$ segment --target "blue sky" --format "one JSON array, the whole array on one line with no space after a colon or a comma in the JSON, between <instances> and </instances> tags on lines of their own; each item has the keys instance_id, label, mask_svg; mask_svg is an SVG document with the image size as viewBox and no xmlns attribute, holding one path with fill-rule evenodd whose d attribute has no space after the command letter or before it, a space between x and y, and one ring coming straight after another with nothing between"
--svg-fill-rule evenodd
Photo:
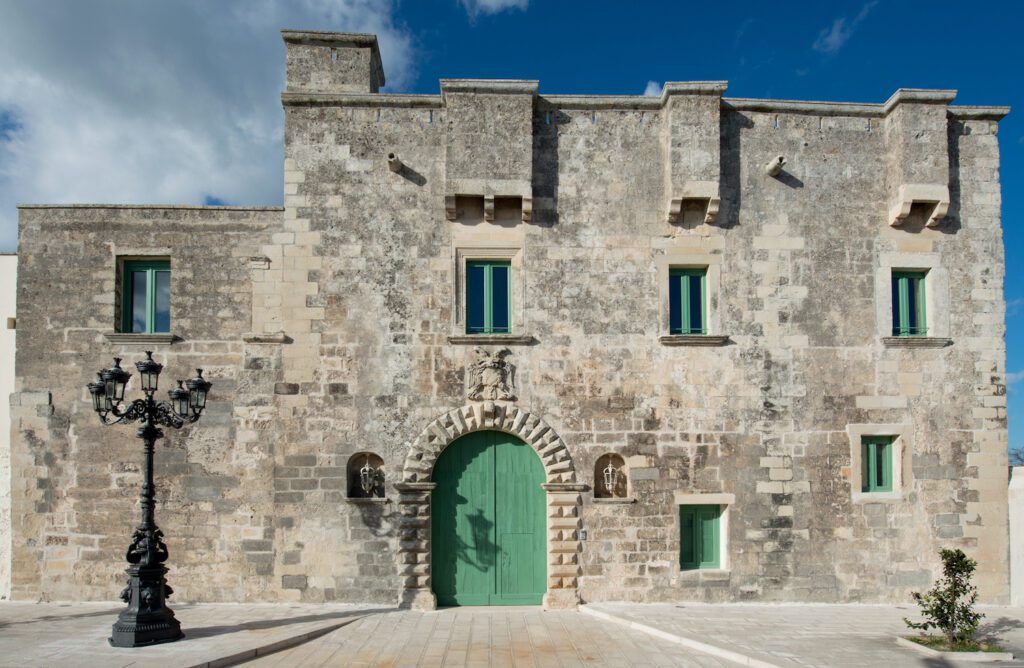
<instances>
[{"instance_id":1,"label":"blue sky","mask_svg":"<svg viewBox=\"0 0 1024 668\"><path fill-rule=\"evenodd\" d=\"M643 93L668 80L729 80L728 96L882 102L899 86L959 89L957 104L1009 105L1018 110L1001 123L1003 217L1006 242L1011 444L1024 444L1024 430L1014 418L1024 418L1024 233L1016 223L1024 213L1024 83L1019 68L1024 59L1018 27L1024 23L1024 2L1009 1L970 5L945 1L765 2L571 2L564 0L295 0L287 3L268 0L109 0L0 1L0 251L16 248L14 202L148 202L278 204L281 200L281 110L277 96L283 85L283 47L277 31L282 27L376 32L380 37L389 91L435 93L441 77L539 78L541 93Z\"/></svg>"}]
</instances>

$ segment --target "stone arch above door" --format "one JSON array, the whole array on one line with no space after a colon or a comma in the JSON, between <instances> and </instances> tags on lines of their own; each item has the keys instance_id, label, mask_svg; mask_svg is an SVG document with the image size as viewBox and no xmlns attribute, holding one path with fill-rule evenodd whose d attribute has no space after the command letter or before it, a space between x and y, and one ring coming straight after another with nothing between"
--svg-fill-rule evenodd
<instances>
[{"instance_id":1,"label":"stone arch above door","mask_svg":"<svg viewBox=\"0 0 1024 668\"><path fill-rule=\"evenodd\" d=\"M395 486L399 493L399 568L402 579L401 606L422 609L436 608L431 579L431 515L430 500L435 484L432 480L434 464L445 448L461 436L480 430L496 430L514 435L530 445L538 454L544 467L547 481L543 486L547 494L546 508L547 520L547 592L544 597L544 608L569 608L578 605L581 493L587 487L577 482L575 467L564 442L542 418L512 404L480 401L443 414L429 423L413 443L404 463L401 480Z\"/></svg>"},{"instance_id":2,"label":"stone arch above door","mask_svg":"<svg viewBox=\"0 0 1024 668\"><path fill-rule=\"evenodd\" d=\"M413 443L404 463L402 481L408 483L430 481L434 464L441 453L448 445L460 437L474 431L491 429L505 432L518 437L535 449L540 456L546 472L548 483L576 483L576 475L572 460L565 445L555 432L543 419L514 405L508 405L491 402L481 402L468 405L447 413L430 422Z\"/></svg>"}]
</instances>

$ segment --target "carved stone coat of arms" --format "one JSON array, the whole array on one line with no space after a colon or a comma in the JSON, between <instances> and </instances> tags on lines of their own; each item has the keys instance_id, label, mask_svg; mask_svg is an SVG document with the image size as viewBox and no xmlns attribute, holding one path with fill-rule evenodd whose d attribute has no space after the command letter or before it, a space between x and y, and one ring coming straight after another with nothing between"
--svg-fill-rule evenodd
<instances>
[{"instance_id":1,"label":"carved stone coat of arms","mask_svg":"<svg viewBox=\"0 0 1024 668\"><path fill-rule=\"evenodd\" d=\"M507 347L492 352L477 346L474 350L475 359L470 368L470 385L468 396L469 400L515 400L514 385L515 366L507 359L512 353Z\"/></svg>"}]
</instances>

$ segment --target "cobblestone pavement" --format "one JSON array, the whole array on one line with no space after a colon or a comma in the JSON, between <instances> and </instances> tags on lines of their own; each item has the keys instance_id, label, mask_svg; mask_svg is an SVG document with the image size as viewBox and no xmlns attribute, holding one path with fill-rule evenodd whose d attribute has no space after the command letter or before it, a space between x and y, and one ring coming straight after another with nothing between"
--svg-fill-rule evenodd
<instances>
[{"instance_id":1,"label":"cobblestone pavement","mask_svg":"<svg viewBox=\"0 0 1024 668\"><path fill-rule=\"evenodd\" d=\"M312 604L184 604L172 606L187 636L179 642L132 649L110 647L107 641L112 625L123 606L119 603L50 603L0 602L0 668L50 667L69 663L76 668L146 666L169 668L200 666L208 662L293 640L347 623L370 611L387 609L382 607Z\"/></svg>"},{"instance_id":2,"label":"cobblestone pavement","mask_svg":"<svg viewBox=\"0 0 1024 668\"><path fill-rule=\"evenodd\" d=\"M424 613L407 611L371 616L302 645L246 663L245 668L294 667L310 668L344 666L360 667L505 666L567 667L576 666L618 667L626 668L634 666L731 667L737 664L701 653L573 611L543 611L536 607L504 607L500 608L456 608Z\"/></svg>"},{"instance_id":3,"label":"cobblestone pavement","mask_svg":"<svg viewBox=\"0 0 1024 668\"><path fill-rule=\"evenodd\" d=\"M620 622L627 621L718 648L742 654L751 659L781 667L800 666L935 666L978 665L961 662L948 662L927 657L896 644L895 636L912 634L902 621L904 617L916 618L916 606L869 605L765 604L760 605L656 604L647 605L600 603L585 606L585 611L610 615ZM1003 645L1016 656L1014 661L994 664L1000 666L1024 666L1024 608L978 606L986 615L980 630L985 634L998 637Z\"/></svg>"}]
</instances>

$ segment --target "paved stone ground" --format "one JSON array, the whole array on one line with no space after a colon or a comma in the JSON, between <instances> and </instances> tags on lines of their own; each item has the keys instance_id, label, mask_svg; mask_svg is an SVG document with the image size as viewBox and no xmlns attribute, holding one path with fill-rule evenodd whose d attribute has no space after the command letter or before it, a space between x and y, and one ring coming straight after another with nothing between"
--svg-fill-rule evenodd
<instances>
[{"instance_id":1,"label":"paved stone ground","mask_svg":"<svg viewBox=\"0 0 1024 668\"><path fill-rule=\"evenodd\" d=\"M509 666L561 667L590 666L628 668L634 666L731 667L735 664L707 655L573 611L542 611L536 607L451 608L429 613L406 611L371 616L312 641L244 664L246 668L295 667L310 668L344 666L358 667Z\"/></svg>"},{"instance_id":2,"label":"paved stone ground","mask_svg":"<svg viewBox=\"0 0 1024 668\"><path fill-rule=\"evenodd\" d=\"M601 603L585 606L585 610L612 616L617 620L636 623L678 636L742 654L753 659L778 666L949 666L962 664L932 659L897 645L894 636L911 634L901 619L905 617L915 618L916 607L883 605L825 605L805 604L753 605L663 604L645 605ZM1015 661L993 664L1000 666L1024 666L1024 608L978 606L986 615L981 632L999 638L1004 646L1015 655Z\"/></svg>"},{"instance_id":3,"label":"paved stone ground","mask_svg":"<svg viewBox=\"0 0 1024 668\"><path fill-rule=\"evenodd\" d=\"M638 666L724 667L737 665L721 655L703 653L684 643L701 643L713 652L725 650L748 665L799 666L968 666L972 664L934 660L896 645L894 636L908 633L901 619L916 612L911 606L823 605L590 604L578 611L541 611L539 607L455 608L428 613L356 606L304 604L233 605L229 604L175 605L175 610L188 635L185 641L135 650L110 648L105 639L121 605L112 603L40 604L0 602L0 668L46 666L70 663L76 668L157 665L161 668L191 667L263 649L246 667L409 666ZM1024 608L981 607L987 616L982 631L999 638L1019 659L998 666L1024 666ZM325 635L270 654L276 644L326 631Z\"/></svg>"},{"instance_id":4,"label":"paved stone ground","mask_svg":"<svg viewBox=\"0 0 1024 668\"><path fill-rule=\"evenodd\" d=\"M157 666L167 668L202 666L214 660L269 646L347 623L370 611L387 609L369 606L309 604L264 604L254 605L224 604L172 605L186 635L185 640L151 647L128 649L110 647L107 641L112 624L123 607L121 603L46 603L2 602L0 606L0 668L50 667L68 663L76 668L100 667Z\"/></svg>"}]
</instances>

